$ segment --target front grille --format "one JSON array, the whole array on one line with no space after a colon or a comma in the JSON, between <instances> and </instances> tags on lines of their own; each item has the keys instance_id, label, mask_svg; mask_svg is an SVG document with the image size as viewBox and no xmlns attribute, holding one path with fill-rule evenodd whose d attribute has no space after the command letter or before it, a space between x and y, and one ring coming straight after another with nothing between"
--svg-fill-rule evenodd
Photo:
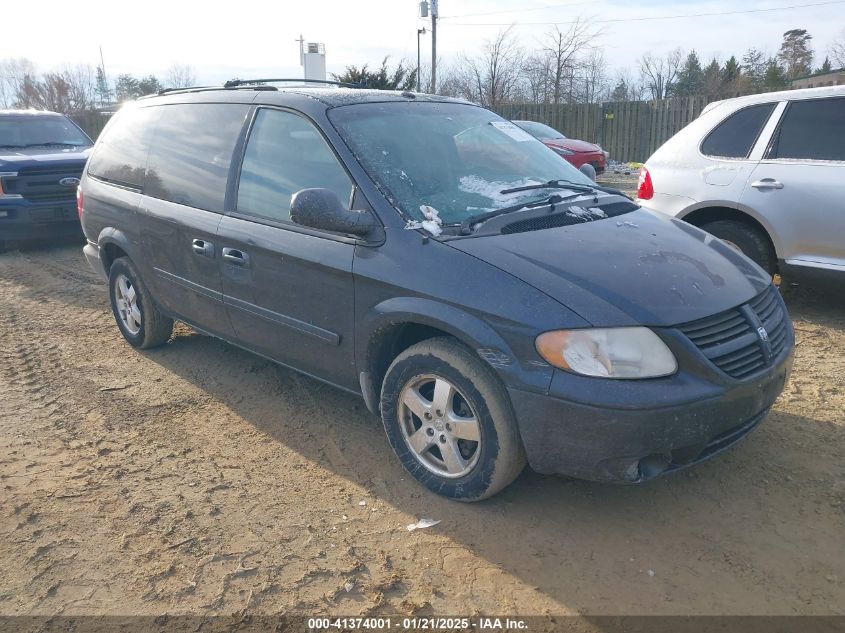
<instances>
[{"instance_id":1,"label":"front grille","mask_svg":"<svg viewBox=\"0 0 845 633\"><path fill-rule=\"evenodd\" d=\"M703 353L707 358L723 371L734 378L746 378L772 365L783 351L788 342L790 329L785 307L776 288L771 286L746 304L678 327Z\"/></svg>"},{"instance_id":2,"label":"front grille","mask_svg":"<svg viewBox=\"0 0 845 633\"><path fill-rule=\"evenodd\" d=\"M59 185L59 181L65 178L81 178L83 168L81 164L77 167L63 167L59 168L47 167L28 168L19 171L17 177L7 177L3 179L3 187L5 192L11 194L18 194L27 200L35 202L48 201L71 201L75 199L76 187Z\"/></svg>"}]
</instances>

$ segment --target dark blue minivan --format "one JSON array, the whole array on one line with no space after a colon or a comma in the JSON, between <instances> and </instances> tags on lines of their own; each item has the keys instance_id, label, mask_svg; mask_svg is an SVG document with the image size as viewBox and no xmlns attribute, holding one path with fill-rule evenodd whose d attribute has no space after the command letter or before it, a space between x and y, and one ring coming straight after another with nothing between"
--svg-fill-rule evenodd
<instances>
[{"instance_id":1,"label":"dark blue minivan","mask_svg":"<svg viewBox=\"0 0 845 633\"><path fill-rule=\"evenodd\" d=\"M123 108L100 136L83 176L79 198L88 262L106 279L117 326L131 346L150 349L170 339L173 319L359 395L381 418L393 449L406 469L433 492L466 501L486 498L507 486L528 463L534 470L608 482L642 482L705 460L745 437L761 422L784 387L792 365L793 331L783 302L768 273L723 242L690 225L642 209L620 192L599 187L523 130L487 110L467 102L432 95L326 87L278 87L264 80L260 83L232 81L224 88L187 89L144 99Z\"/></svg>"}]
</instances>

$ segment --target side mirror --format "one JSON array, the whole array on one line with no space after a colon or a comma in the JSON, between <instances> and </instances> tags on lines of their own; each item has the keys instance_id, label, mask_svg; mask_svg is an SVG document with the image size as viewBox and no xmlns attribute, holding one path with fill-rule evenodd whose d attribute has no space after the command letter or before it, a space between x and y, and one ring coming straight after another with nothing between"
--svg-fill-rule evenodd
<instances>
[{"instance_id":1,"label":"side mirror","mask_svg":"<svg viewBox=\"0 0 845 633\"><path fill-rule=\"evenodd\" d=\"M323 188L310 188L298 191L292 197L290 207L290 217L292 221L300 225L317 229L360 236L365 236L371 232L377 223L371 213L367 211L359 211L346 209L334 192Z\"/></svg>"}]
</instances>

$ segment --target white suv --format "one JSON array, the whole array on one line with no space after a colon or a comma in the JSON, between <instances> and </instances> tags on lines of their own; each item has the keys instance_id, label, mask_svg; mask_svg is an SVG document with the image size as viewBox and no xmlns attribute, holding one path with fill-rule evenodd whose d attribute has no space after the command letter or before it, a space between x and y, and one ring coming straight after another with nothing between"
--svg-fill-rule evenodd
<instances>
[{"instance_id":1,"label":"white suv","mask_svg":"<svg viewBox=\"0 0 845 633\"><path fill-rule=\"evenodd\" d=\"M709 104L698 118L660 147L641 169L638 196L640 205L688 221L735 246L770 273L827 272L845 274L845 85L753 95Z\"/></svg>"}]
</instances>

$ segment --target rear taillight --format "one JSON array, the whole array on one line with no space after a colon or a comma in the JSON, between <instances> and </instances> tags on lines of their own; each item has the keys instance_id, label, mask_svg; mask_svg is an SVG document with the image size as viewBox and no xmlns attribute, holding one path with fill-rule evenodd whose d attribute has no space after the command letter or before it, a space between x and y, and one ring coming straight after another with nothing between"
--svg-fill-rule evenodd
<instances>
[{"instance_id":1,"label":"rear taillight","mask_svg":"<svg viewBox=\"0 0 845 633\"><path fill-rule=\"evenodd\" d=\"M83 215L84 209L84 200L82 191L81 186L78 186L76 194L77 204L77 209L78 215L81 221Z\"/></svg>"},{"instance_id":2,"label":"rear taillight","mask_svg":"<svg viewBox=\"0 0 845 633\"><path fill-rule=\"evenodd\" d=\"M649 172L645 166L643 166L640 171L638 183L637 198L644 200L650 200L654 194L654 190L651 177Z\"/></svg>"}]
</instances>

